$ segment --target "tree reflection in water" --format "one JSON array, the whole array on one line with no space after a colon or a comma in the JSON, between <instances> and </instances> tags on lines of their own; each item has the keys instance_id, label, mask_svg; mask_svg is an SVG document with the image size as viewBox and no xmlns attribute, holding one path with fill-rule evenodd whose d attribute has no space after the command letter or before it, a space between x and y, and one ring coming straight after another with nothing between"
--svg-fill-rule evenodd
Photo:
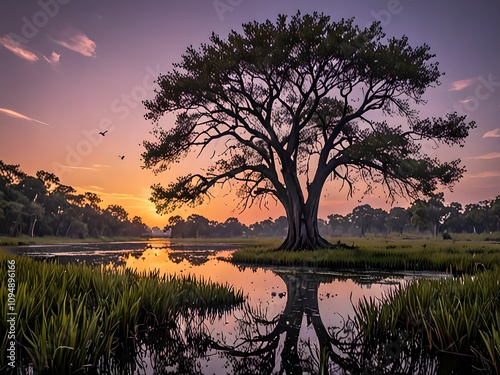
<instances>
[{"instance_id":1,"label":"tree reflection in water","mask_svg":"<svg viewBox=\"0 0 500 375\"><path fill-rule=\"evenodd\" d=\"M169 327L148 328L138 332L132 344L109 362L102 364L100 373L113 374L203 374L210 373L266 375L271 374L421 374L427 375L457 373L455 369L445 369L435 356L424 350L402 331L395 335L368 340L358 333L355 322L351 318L341 319L337 326L326 327L321 317L318 296L319 285L343 278L338 275L309 273L281 270L275 272L285 283L287 289L285 309L273 318L269 318L266 309L246 304L238 310L236 323L230 332L220 335L214 333L214 323L236 313L230 309L206 311L187 310L179 316L177 322ZM355 277L351 275L344 279L354 279L359 283L366 284L366 276ZM336 312L322 311L325 316Z\"/></svg>"},{"instance_id":2,"label":"tree reflection in water","mask_svg":"<svg viewBox=\"0 0 500 375\"><path fill-rule=\"evenodd\" d=\"M231 374L438 374L437 362L428 354L413 345L412 341L402 333L396 337L387 337L368 342L357 331L354 320L343 320L340 326L326 328L321 318L318 300L318 289L321 283L330 283L339 276L280 271L275 271L287 285L287 301L284 311L273 319L267 319L265 311L247 306L243 315L238 321L237 330L238 338L230 343L224 339L212 342L212 347L224 353L226 358L232 369ZM310 328L316 337L301 337L301 333Z\"/></svg>"},{"instance_id":3,"label":"tree reflection in water","mask_svg":"<svg viewBox=\"0 0 500 375\"><path fill-rule=\"evenodd\" d=\"M108 361L104 359L94 374L133 375L152 374L156 375L171 374L203 374L203 363L209 359L211 340L207 326L203 323L209 320L219 319L230 310L216 310L206 311L189 309L178 316L177 321L170 326L150 327L138 331L135 336L130 338L128 347L119 349Z\"/></svg>"},{"instance_id":4,"label":"tree reflection in water","mask_svg":"<svg viewBox=\"0 0 500 375\"><path fill-rule=\"evenodd\" d=\"M216 323L236 313L231 309L219 309L208 311L186 309L170 327L142 327L130 341L130 346L121 349L110 360L103 360L97 373L134 375L171 374L250 374L255 375L280 374L441 374L434 358L413 345L412 341L402 333L395 337L380 338L376 341L367 341L357 332L355 323L348 318L336 327L326 327L321 319L317 288L323 283L329 283L339 279L338 275L303 273L282 270L275 272L285 283L287 289L285 309L273 318L269 318L266 309L246 304L238 310L238 318L234 327L223 335L214 334ZM325 315L335 312L322 311Z\"/></svg>"},{"instance_id":5,"label":"tree reflection in water","mask_svg":"<svg viewBox=\"0 0 500 375\"><path fill-rule=\"evenodd\" d=\"M301 374L459 374L460 364L453 364L451 368L445 368L450 362L440 361L416 344L414 337L407 337L403 331L391 336L368 340L358 333L355 322L346 316L327 326L324 322L331 321L336 311L320 311L319 291L320 285L349 280L368 287L373 283L380 283L387 275L346 275L315 272L302 272L291 269L279 269L272 272L283 281L287 291L279 295L286 299L283 310L275 316L261 304L248 303L234 309L224 308L203 311L186 308L179 315L175 323L163 327L141 326L130 339L127 347L114 351L110 358L103 358L96 369L85 372L91 374L157 375L164 374ZM126 254L113 253L121 265L128 259L145 259L149 256L156 261L158 255L165 255L172 264L186 262L191 266L200 266L212 260L218 252L201 245L194 251L186 245L174 246L170 245L149 245ZM462 373L468 373L470 365L463 366ZM223 325L226 320L232 324ZM284 306L276 303L271 306Z\"/></svg>"}]
</instances>

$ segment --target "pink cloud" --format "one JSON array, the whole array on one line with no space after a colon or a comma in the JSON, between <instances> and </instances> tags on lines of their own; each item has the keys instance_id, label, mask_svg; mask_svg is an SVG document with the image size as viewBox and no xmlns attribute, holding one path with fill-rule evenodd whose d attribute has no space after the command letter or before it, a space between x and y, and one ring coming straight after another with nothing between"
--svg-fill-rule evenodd
<instances>
[{"instance_id":1,"label":"pink cloud","mask_svg":"<svg viewBox=\"0 0 500 375\"><path fill-rule=\"evenodd\" d=\"M500 158L500 152L492 152L494 153L490 153L474 157L470 157L473 159L484 159L484 160Z\"/></svg>"},{"instance_id":2,"label":"pink cloud","mask_svg":"<svg viewBox=\"0 0 500 375\"><path fill-rule=\"evenodd\" d=\"M485 172L481 172L476 174L467 174L468 177L473 178L485 178L500 177L500 172L494 171L489 171Z\"/></svg>"},{"instance_id":3,"label":"pink cloud","mask_svg":"<svg viewBox=\"0 0 500 375\"><path fill-rule=\"evenodd\" d=\"M18 56L24 59L30 61L34 61L32 62L39 60L38 56L31 52L23 48L9 36L6 35L0 38L0 44L4 47Z\"/></svg>"},{"instance_id":4,"label":"pink cloud","mask_svg":"<svg viewBox=\"0 0 500 375\"><path fill-rule=\"evenodd\" d=\"M59 62L60 61L60 57L61 55L53 51L50 57L43 56L46 61L50 63L55 64Z\"/></svg>"},{"instance_id":5,"label":"pink cloud","mask_svg":"<svg viewBox=\"0 0 500 375\"><path fill-rule=\"evenodd\" d=\"M15 111L8 109L4 108L0 108L0 113L3 113L11 117L12 117L25 120L32 121L45 125L49 126L49 124L24 115Z\"/></svg>"},{"instance_id":6,"label":"pink cloud","mask_svg":"<svg viewBox=\"0 0 500 375\"><path fill-rule=\"evenodd\" d=\"M460 80L452 82L451 87L449 90L450 91L460 91L468 87L473 84L477 80L474 78L469 78L471 79Z\"/></svg>"},{"instance_id":7,"label":"pink cloud","mask_svg":"<svg viewBox=\"0 0 500 375\"><path fill-rule=\"evenodd\" d=\"M95 56L96 43L90 39L84 34L76 30L68 30L62 38L56 39L51 39L56 43L69 49L73 51L89 57Z\"/></svg>"},{"instance_id":8,"label":"pink cloud","mask_svg":"<svg viewBox=\"0 0 500 375\"><path fill-rule=\"evenodd\" d=\"M500 128L498 128L484 134L482 138L496 138L500 137Z\"/></svg>"}]
</instances>

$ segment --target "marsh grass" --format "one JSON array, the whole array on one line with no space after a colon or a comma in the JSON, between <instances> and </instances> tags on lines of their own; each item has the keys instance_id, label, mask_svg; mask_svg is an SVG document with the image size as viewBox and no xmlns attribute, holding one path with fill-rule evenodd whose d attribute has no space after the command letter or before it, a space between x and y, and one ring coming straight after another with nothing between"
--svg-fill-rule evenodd
<instances>
[{"instance_id":1,"label":"marsh grass","mask_svg":"<svg viewBox=\"0 0 500 375\"><path fill-rule=\"evenodd\" d=\"M14 259L16 263L16 338L23 362L31 364L36 373L49 373L55 369L60 373L80 373L113 356L119 351L134 343L139 331L162 326L173 326L178 315L191 309L208 310L225 310L243 301L242 291L237 291L231 286L196 279L190 276L180 277L163 275L155 271L139 273L125 269L115 270L78 264L63 265L56 263L40 262L24 257L0 253L0 273L7 275L7 259ZM0 340L0 370L6 366L7 326L7 285L3 280L0 289L0 325L2 336Z\"/></svg>"},{"instance_id":2,"label":"marsh grass","mask_svg":"<svg viewBox=\"0 0 500 375\"><path fill-rule=\"evenodd\" d=\"M435 352L475 356L483 360L486 365L498 373L500 362L500 274L500 267L471 276L467 274L457 279L451 278L435 280L422 279L388 293L379 300L364 297L355 308L355 320L360 331L368 338L376 339L404 332L408 337Z\"/></svg>"},{"instance_id":3,"label":"marsh grass","mask_svg":"<svg viewBox=\"0 0 500 375\"><path fill-rule=\"evenodd\" d=\"M500 244L483 241L448 241L432 239L421 239L343 238L343 243L356 246L352 249L340 248L295 252L275 250L279 242L241 249L232 254L232 261L236 263L287 266L318 267L334 269L445 271L460 277L452 277L436 280L419 280L395 290L384 296L381 300L370 298L362 300L355 308L355 321L362 335L376 343L387 339L391 341L395 337L405 337L411 347L427 348L432 352L475 357L476 362L480 361L494 373L500 373Z\"/></svg>"},{"instance_id":4,"label":"marsh grass","mask_svg":"<svg viewBox=\"0 0 500 375\"><path fill-rule=\"evenodd\" d=\"M346 238L342 241L349 245L355 245L354 249L341 248L323 249L311 251L276 251L279 240L237 250L232 256L232 261L236 263L268 265L318 267L337 269L384 270L447 271L474 272L479 269L488 269L500 264L500 244L483 242L424 240L391 240L379 238Z\"/></svg>"}]
</instances>

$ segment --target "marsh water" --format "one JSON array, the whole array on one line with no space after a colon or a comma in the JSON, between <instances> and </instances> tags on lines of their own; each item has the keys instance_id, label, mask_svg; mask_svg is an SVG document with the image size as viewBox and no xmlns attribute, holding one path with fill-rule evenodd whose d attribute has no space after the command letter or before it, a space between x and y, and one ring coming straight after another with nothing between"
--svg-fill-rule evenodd
<instances>
[{"instance_id":1,"label":"marsh water","mask_svg":"<svg viewBox=\"0 0 500 375\"><path fill-rule=\"evenodd\" d=\"M179 275L191 275L197 278L231 285L243 291L247 300L239 306L207 312L188 310L169 327L151 328L138 334L137 345L113 360L108 369L111 373L122 374L368 374L376 373L459 374L462 367L458 359L448 360L420 353L416 355L408 337L393 337L369 344L360 339L353 320L354 307L361 298L379 298L385 293L419 277L447 277L437 273L407 273L336 271L315 269L268 267L251 267L233 264L227 260L239 244L189 244L166 240L158 240L149 242L98 244L83 244L19 247L12 251L31 256L50 259L55 258L62 263L84 262L88 264L102 264L108 267L126 267L140 271L156 269L163 273Z\"/></svg>"}]
</instances>

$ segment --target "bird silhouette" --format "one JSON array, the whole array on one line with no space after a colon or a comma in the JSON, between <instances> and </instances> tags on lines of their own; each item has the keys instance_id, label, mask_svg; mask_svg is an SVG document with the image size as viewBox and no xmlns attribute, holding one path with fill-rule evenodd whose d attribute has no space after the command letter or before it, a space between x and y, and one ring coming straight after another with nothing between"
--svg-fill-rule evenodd
<instances>
[{"instance_id":1,"label":"bird silhouette","mask_svg":"<svg viewBox=\"0 0 500 375\"><path fill-rule=\"evenodd\" d=\"M105 136L105 134L109 131L107 130L99 132L100 135Z\"/></svg>"},{"instance_id":2,"label":"bird silhouette","mask_svg":"<svg viewBox=\"0 0 500 375\"><path fill-rule=\"evenodd\" d=\"M125 156L123 155L119 155L119 157L122 161L123 160Z\"/></svg>"}]
</instances>

